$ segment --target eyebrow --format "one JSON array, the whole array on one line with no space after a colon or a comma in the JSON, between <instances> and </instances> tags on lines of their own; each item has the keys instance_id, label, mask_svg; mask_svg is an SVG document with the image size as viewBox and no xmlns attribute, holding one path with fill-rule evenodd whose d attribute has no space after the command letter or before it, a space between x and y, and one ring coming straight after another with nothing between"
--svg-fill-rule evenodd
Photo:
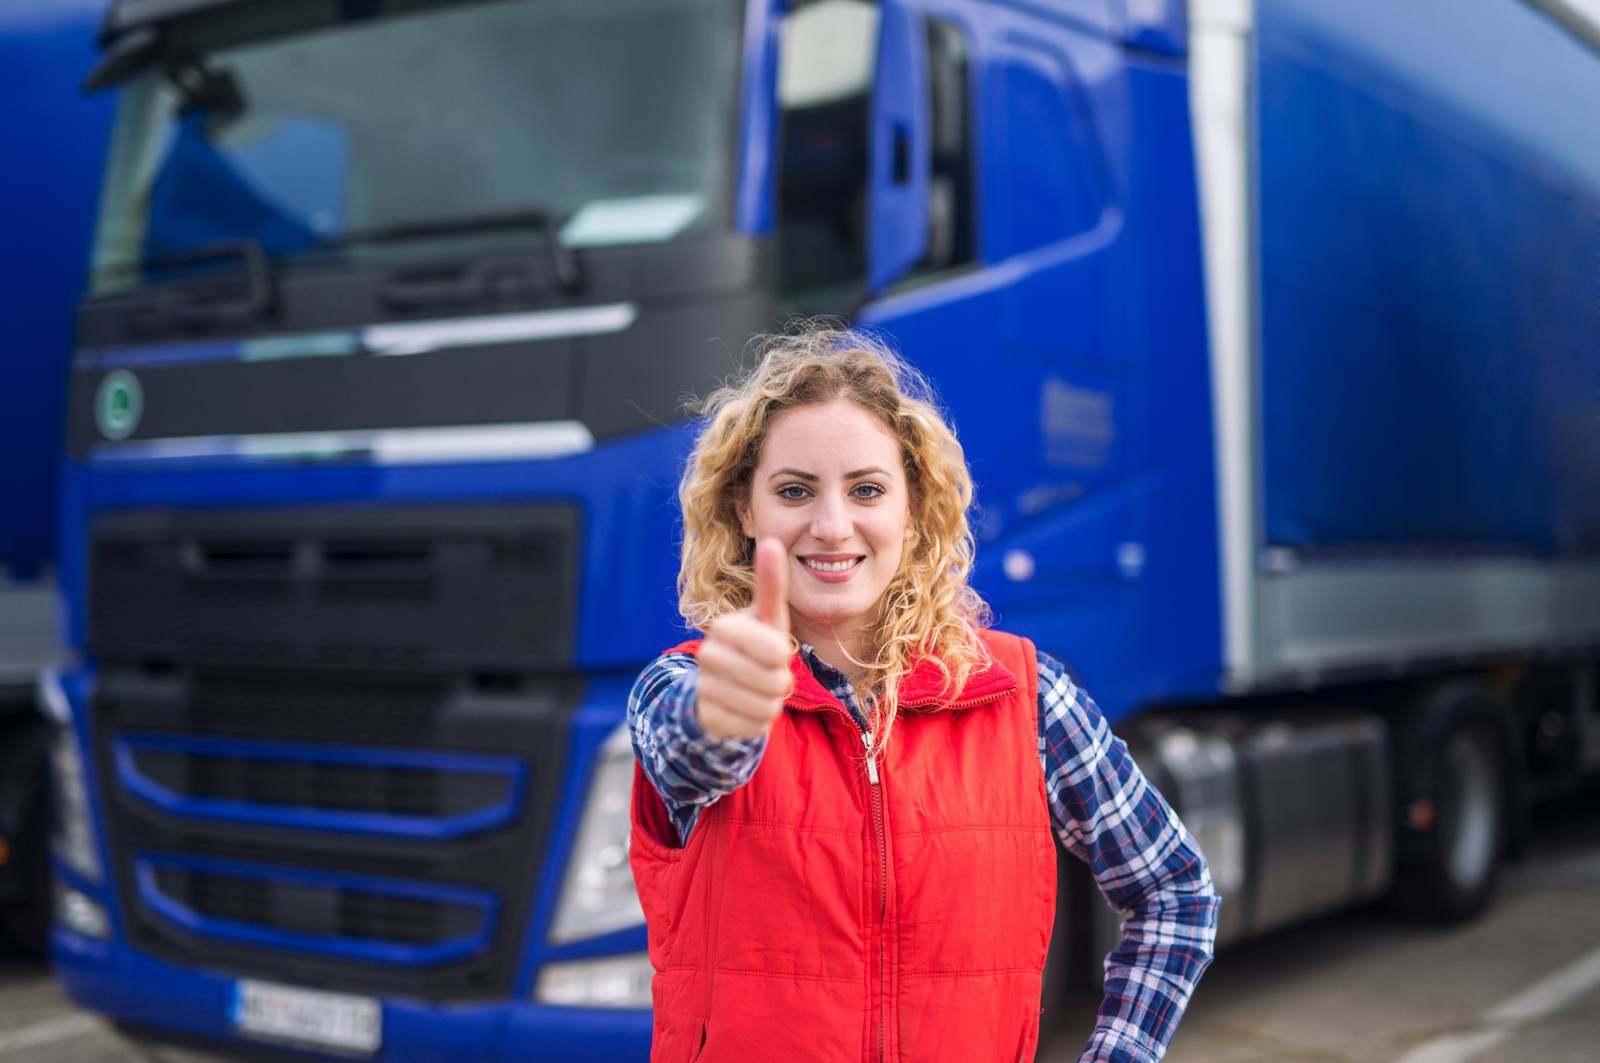
<instances>
[{"instance_id":1,"label":"eyebrow","mask_svg":"<svg viewBox=\"0 0 1600 1063\"><path fill-rule=\"evenodd\" d=\"M814 483L819 482L820 477L789 466L775 471L769 475L768 480L785 476L790 476ZM888 476L887 471L880 467L872 466L846 473L844 479L849 480L857 479L871 475L879 475Z\"/></svg>"}]
</instances>

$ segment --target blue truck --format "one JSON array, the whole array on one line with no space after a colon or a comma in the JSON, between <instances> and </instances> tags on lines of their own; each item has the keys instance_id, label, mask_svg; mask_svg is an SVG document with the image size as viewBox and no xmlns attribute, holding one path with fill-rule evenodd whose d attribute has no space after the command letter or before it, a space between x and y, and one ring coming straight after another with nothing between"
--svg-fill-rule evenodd
<instances>
[{"instance_id":1,"label":"blue truck","mask_svg":"<svg viewBox=\"0 0 1600 1063\"><path fill-rule=\"evenodd\" d=\"M978 481L978 585L1003 624L1070 662L1202 843L1224 896L1223 943L1375 897L1446 920L1481 910L1534 802L1579 787L1600 765L1595 662L1600 639L1600 288L1600 21L1574 0L619 0L114 0L85 89L117 98L90 269L70 356L59 560L75 659L39 687L58 720L55 967L72 998L142 1035L228 1047L405 1059L646 1059L651 969L627 860L626 692L642 664L684 636L675 612L675 484L694 432L682 401L740 368L748 339L797 315L833 315L882 332L937 383ZM1052 975L1103 948L1115 924L1067 869Z\"/></svg>"},{"instance_id":2,"label":"blue truck","mask_svg":"<svg viewBox=\"0 0 1600 1063\"><path fill-rule=\"evenodd\" d=\"M0 9L0 132L17 150L0 170L0 225L5 251L0 256L0 334L6 337L0 360L0 586L0 943L43 954L49 929L51 876L47 848L46 758L53 727L34 705L37 674L64 658L58 596L54 575L58 478L66 385L65 354L70 348L74 310L82 292L95 198L111 116L109 100L81 100L76 85L97 61L94 32L104 4L77 2L17 2Z\"/></svg>"}]
</instances>

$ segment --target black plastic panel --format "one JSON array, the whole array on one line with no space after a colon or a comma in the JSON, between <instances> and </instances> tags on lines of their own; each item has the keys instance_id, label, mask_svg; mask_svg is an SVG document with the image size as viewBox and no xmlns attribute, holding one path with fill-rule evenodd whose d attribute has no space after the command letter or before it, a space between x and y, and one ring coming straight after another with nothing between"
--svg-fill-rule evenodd
<instances>
[{"instance_id":1,"label":"black plastic panel","mask_svg":"<svg viewBox=\"0 0 1600 1063\"><path fill-rule=\"evenodd\" d=\"M581 533L576 508L560 505L417 508L338 507L203 511L102 512L92 523L89 550L89 649L101 660L401 672L521 671L560 668L569 660Z\"/></svg>"},{"instance_id":2,"label":"black plastic panel","mask_svg":"<svg viewBox=\"0 0 1600 1063\"><path fill-rule=\"evenodd\" d=\"M564 419L569 416L573 342L560 339L442 351L401 357L306 358L252 363L231 362L135 369L144 394L144 410L135 439L514 423ZM93 398L104 372L75 371L69 421L69 447L83 455L100 438L94 424Z\"/></svg>"},{"instance_id":3,"label":"black plastic panel","mask_svg":"<svg viewBox=\"0 0 1600 1063\"><path fill-rule=\"evenodd\" d=\"M585 696L582 681L562 679L497 682L492 690L472 680L388 679L366 675L173 669L160 671L105 665L90 706L98 777L105 781L108 840L129 941L136 949L177 964L336 990L407 996L436 1002L491 998L509 993L561 783L570 717ZM113 753L117 736L134 733L463 752L518 758L529 780L520 807L504 826L448 840L410 839L341 831L276 828L165 813L119 785ZM136 887L135 862L140 856L267 867L443 885L490 894L499 901L494 932L485 950L425 967L334 958L303 950L242 944L186 930L143 905ZM228 875L163 869L157 875L161 893L207 916L293 934L328 935L428 945L468 931L477 911L438 901L409 901L347 889L285 891ZM309 777L300 779L302 804L315 805Z\"/></svg>"},{"instance_id":4,"label":"black plastic panel","mask_svg":"<svg viewBox=\"0 0 1600 1063\"><path fill-rule=\"evenodd\" d=\"M181 798L235 802L272 809L357 812L397 816L440 818L475 812L505 802L511 790L512 779L501 774L375 764L330 763L303 759L277 759L171 750L133 749L130 758L140 776Z\"/></svg>"},{"instance_id":5,"label":"black plastic panel","mask_svg":"<svg viewBox=\"0 0 1600 1063\"><path fill-rule=\"evenodd\" d=\"M418 271L491 275L481 260L420 262L388 268L351 265L287 271L276 279L274 312L246 328L179 326L160 309L175 299L208 298L237 301L242 280L229 275L204 277L87 299L79 310L76 343L87 355L72 371L67 422L67 451L82 460L107 440L95 425L94 396L110 369L98 365L92 352L162 344L254 340L393 324L632 303L638 318L622 332L437 350L404 356L350 355L134 366L144 404L129 440L442 427L579 420L600 440L681 420L685 395L704 394L739 367L749 337L777 326L763 280L766 248L745 238L714 234L647 248L595 250L581 255L586 286L578 299L550 294L545 255L492 261L530 278L509 292L489 283L475 299L443 305L398 304L393 292L402 281L415 287Z\"/></svg>"},{"instance_id":6,"label":"black plastic panel","mask_svg":"<svg viewBox=\"0 0 1600 1063\"><path fill-rule=\"evenodd\" d=\"M426 898L394 896L357 889L319 885L307 886L272 880L174 868L160 868L154 875L157 889L166 897L207 918L315 938L330 937L406 945L433 945L470 935L479 925L482 913L474 906Z\"/></svg>"}]
</instances>

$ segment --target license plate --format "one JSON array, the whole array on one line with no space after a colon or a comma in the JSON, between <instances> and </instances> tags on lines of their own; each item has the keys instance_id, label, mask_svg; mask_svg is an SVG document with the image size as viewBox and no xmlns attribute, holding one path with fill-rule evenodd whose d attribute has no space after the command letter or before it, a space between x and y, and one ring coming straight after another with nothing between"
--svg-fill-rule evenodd
<instances>
[{"instance_id":1,"label":"license plate","mask_svg":"<svg viewBox=\"0 0 1600 1063\"><path fill-rule=\"evenodd\" d=\"M370 1054L377 1051L382 1041L382 1011L380 1002L373 998L297 988L250 980L240 980L235 983L229 1018L238 1031L253 1036L352 1053Z\"/></svg>"}]
</instances>

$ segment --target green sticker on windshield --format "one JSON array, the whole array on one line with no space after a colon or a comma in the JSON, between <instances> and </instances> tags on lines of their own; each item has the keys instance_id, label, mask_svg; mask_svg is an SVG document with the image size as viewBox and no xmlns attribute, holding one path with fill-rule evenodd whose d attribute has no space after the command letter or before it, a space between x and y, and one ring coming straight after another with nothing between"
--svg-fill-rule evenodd
<instances>
[{"instance_id":1,"label":"green sticker on windshield","mask_svg":"<svg viewBox=\"0 0 1600 1063\"><path fill-rule=\"evenodd\" d=\"M143 405L142 387L134 374L126 370L119 369L110 373L102 380L97 393L95 407L97 424L102 434L110 440L124 440L136 430L142 415Z\"/></svg>"}]
</instances>

